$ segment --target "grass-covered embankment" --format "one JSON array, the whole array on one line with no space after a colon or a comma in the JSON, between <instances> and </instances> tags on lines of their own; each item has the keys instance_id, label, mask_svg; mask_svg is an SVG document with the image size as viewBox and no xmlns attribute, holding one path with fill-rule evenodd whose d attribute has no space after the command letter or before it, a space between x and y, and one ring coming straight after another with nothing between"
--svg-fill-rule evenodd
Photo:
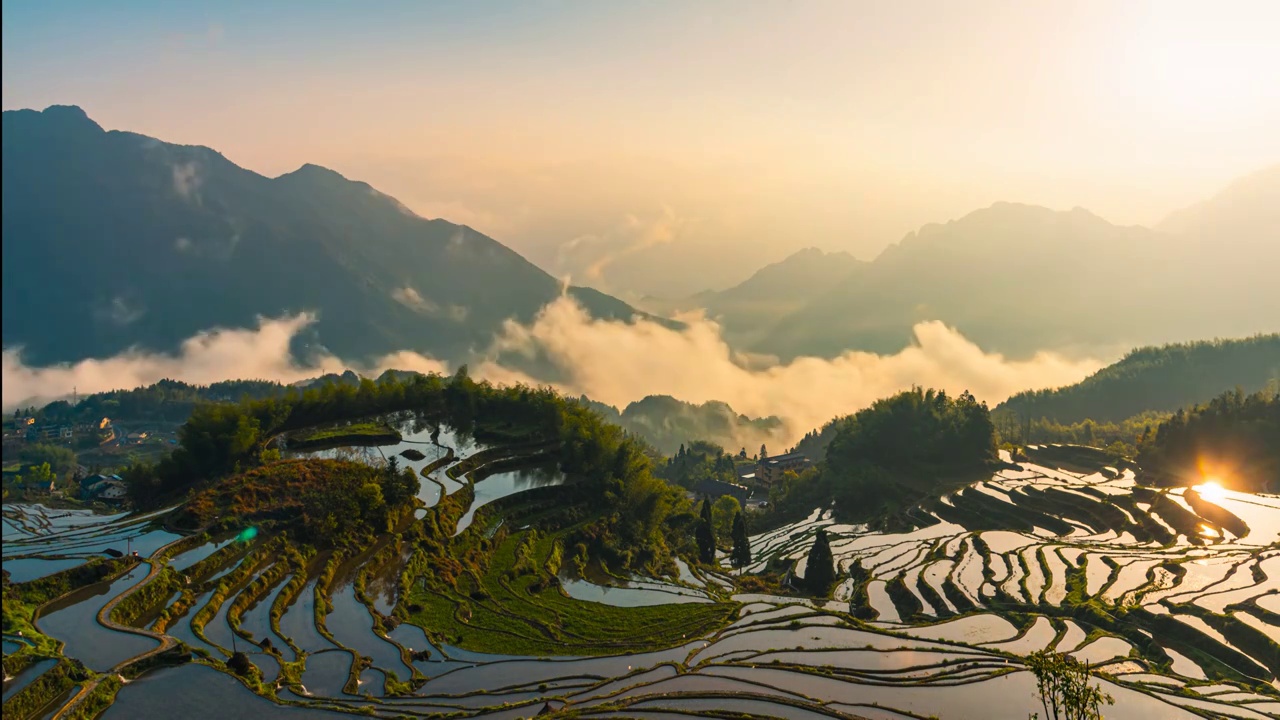
<instances>
[{"instance_id":1,"label":"grass-covered embankment","mask_svg":"<svg viewBox=\"0 0 1280 720\"><path fill-rule=\"evenodd\" d=\"M402 439L400 432L383 422L356 422L348 424L310 429L289 435L288 446L290 450L302 450L326 448L348 445L384 445L400 443Z\"/></svg>"},{"instance_id":2,"label":"grass-covered embankment","mask_svg":"<svg viewBox=\"0 0 1280 720\"><path fill-rule=\"evenodd\" d=\"M24 720L28 718L36 717L56 699L70 691L74 686L91 678L94 674L77 661L64 658L3 703L3 717L7 720Z\"/></svg>"},{"instance_id":3,"label":"grass-covered embankment","mask_svg":"<svg viewBox=\"0 0 1280 720\"><path fill-rule=\"evenodd\" d=\"M507 535L494 550L487 569L465 568L451 586L428 579L413 586L404 605L410 622L421 626L443 643L481 652L540 655L595 655L638 652L673 646L721 628L738 608L737 603L688 603L626 608L572 599L560 590L555 574L563 553L558 534L542 536L528 531Z\"/></svg>"}]
</instances>

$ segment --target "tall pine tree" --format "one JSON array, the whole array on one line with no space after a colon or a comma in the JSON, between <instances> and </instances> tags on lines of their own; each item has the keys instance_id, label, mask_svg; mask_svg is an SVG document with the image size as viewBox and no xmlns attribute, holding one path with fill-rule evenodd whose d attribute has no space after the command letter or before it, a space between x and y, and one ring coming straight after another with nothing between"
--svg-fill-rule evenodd
<instances>
[{"instance_id":1,"label":"tall pine tree","mask_svg":"<svg viewBox=\"0 0 1280 720\"><path fill-rule=\"evenodd\" d=\"M734 517L731 534L733 545L731 553L731 563L738 568L742 568L751 563L751 549L744 518L741 512L737 512Z\"/></svg>"},{"instance_id":2,"label":"tall pine tree","mask_svg":"<svg viewBox=\"0 0 1280 720\"><path fill-rule=\"evenodd\" d=\"M701 510L701 518L696 528L695 537L698 547L700 561L705 564L714 564L715 560L716 543L712 515L711 503L708 498L704 498Z\"/></svg>"},{"instance_id":3,"label":"tall pine tree","mask_svg":"<svg viewBox=\"0 0 1280 720\"><path fill-rule=\"evenodd\" d=\"M835 581L836 573L834 559L826 533L824 529L819 529L814 544L809 553L804 576L804 584L811 594L822 597L827 595Z\"/></svg>"}]
</instances>

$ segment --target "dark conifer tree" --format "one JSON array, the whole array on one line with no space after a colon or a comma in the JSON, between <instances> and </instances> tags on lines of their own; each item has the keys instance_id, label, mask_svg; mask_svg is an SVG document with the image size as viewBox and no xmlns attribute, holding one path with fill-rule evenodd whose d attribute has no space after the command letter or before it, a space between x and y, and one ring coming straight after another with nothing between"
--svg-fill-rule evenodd
<instances>
[{"instance_id":1,"label":"dark conifer tree","mask_svg":"<svg viewBox=\"0 0 1280 720\"><path fill-rule=\"evenodd\" d=\"M731 562L735 567L740 568L750 564L752 559L750 544L742 512L737 512L734 517L731 534L733 545L731 556Z\"/></svg>"},{"instance_id":2,"label":"dark conifer tree","mask_svg":"<svg viewBox=\"0 0 1280 720\"><path fill-rule=\"evenodd\" d=\"M805 584L810 593L817 596L826 596L830 591L836 579L836 573L834 559L826 533L824 529L820 529L808 556L804 578Z\"/></svg>"},{"instance_id":3,"label":"dark conifer tree","mask_svg":"<svg viewBox=\"0 0 1280 720\"><path fill-rule=\"evenodd\" d=\"M714 564L716 547L711 505L709 498L704 498L701 510L701 518L697 527L695 538L698 546L700 562L707 564Z\"/></svg>"}]
</instances>

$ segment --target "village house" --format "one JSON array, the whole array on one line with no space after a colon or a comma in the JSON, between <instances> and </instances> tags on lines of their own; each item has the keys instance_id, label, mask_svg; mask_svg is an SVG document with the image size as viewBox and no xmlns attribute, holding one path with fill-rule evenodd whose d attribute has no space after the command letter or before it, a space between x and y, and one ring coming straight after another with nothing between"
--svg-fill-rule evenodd
<instances>
[{"instance_id":1,"label":"village house","mask_svg":"<svg viewBox=\"0 0 1280 720\"><path fill-rule=\"evenodd\" d=\"M26 435L28 440L68 440L74 437L74 430L71 425L59 424L48 424L37 426L31 425Z\"/></svg>"},{"instance_id":2,"label":"village house","mask_svg":"<svg viewBox=\"0 0 1280 720\"><path fill-rule=\"evenodd\" d=\"M768 487L779 481L786 472L791 471L800 472L813 463L802 453L794 452L760 459L757 463L755 474L755 480Z\"/></svg>"},{"instance_id":3,"label":"village house","mask_svg":"<svg viewBox=\"0 0 1280 720\"><path fill-rule=\"evenodd\" d=\"M80 495L83 500L98 499L110 501L122 499L127 495L127 488L119 474L105 475L99 473L84 478L80 485Z\"/></svg>"}]
</instances>

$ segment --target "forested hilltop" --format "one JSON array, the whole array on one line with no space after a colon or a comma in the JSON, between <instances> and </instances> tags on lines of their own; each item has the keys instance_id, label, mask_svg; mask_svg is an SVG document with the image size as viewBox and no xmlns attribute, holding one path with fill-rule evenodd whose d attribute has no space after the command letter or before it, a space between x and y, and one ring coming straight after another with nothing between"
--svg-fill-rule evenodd
<instances>
[{"instance_id":1,"label":"forested hilltop","mask_svg":"<svg viewBox=\"0 0 1280 720\"><path fill-rule=\"evenodd\" d=\"M674 455L684 444L696 441L704 441L731 449L738 447L755 447L762 443L771 443L785 432L783 421L775 416L753 418L736 413L727 403L711 401L698 405L664 395L653 395L628 404L620 413L615 407L593 401L583 396L578 399L600 413L605 420L616 424L644 439L665 455Z\"/></svg>"},{"instance_id":2,"label":"forested hilltop","mask_svg":"<svg viewBox=\"0 0 1280 720\"><path fill-rule=\"evenodd\" d=\"M42 407L20 408L14 414L35 417L39 422L58 423L89 422L103 417L159 421L177 423L185 422L197 404L211 402L232 402L247 398L260 398L284 393L287 386L273 381L259 380L230 380L204 385L197 385L169 379L163 379L151 385L130 389L121 389L83 396L74 405L66 400L57 400Z\"/></svg>"},{"instance_id":3,"label":"forested hilltop","mask_svg":"<svg viewBox=\"0 0 1280 720\"><path fill-rule=\"evenodd\" d=\"M997 407L996 411L1010 411L1024 419L1047 419L1066 425L1092 420L1096 422L1118 422L1147 412L1169 412L1208 401L1227 389L1241 387L1247 394L1261 390L1270 382L1280 381L1280 333L1237 339L1205 341L1134 349L1119 361L1099 371L1077 384L1051 390L1026 391L1013 396Z\"/></svg>"},{"instance_id":4,"label":"forested hilltop","mask_svg":"<svg viewBox=\"0 0 1280 720\"><path fill-rule=\"evenodd\" d=\"M846 521L901 521L895 515L954 482L963 482L985 473L997 462L996 433L987 407L967 392L953 398L945 392L918 387L878 401L855 414L835 420L824 429L825 455L815 455L823 460L802 473L788 473L769 493L775 523L833 501L837 515Z\"/></svg>"},{"instance_id":5,"label":"forested hilltop","mask_svg":"<svg viewBox=\"0 0 1280 720\"><path fill-rule=\"evenodd\" d=\"M679 493L651 474L644 444L604 421L593 410L548 390L522 386L496 387L470 379L465 367L452 377L386 374L377 381L363 379L357 384L330 382L259 399L199 405L178 432L179 446L158 464L137 463L123 473L132 498L139 506L155 506L259 469L267 479L283 468L275 441L285 433L392 413L413 413L418 424L442 426L482 439L535 450L541 460L552 462L570 481L558 489L561 520L576 527L574 538L595 553L622 567L665 561L670 555L668 540L678 541L677 534L665 522L683 500ZM317 506L339 523L341 506L320 501ZM353 494L369 481L348 488ZM253 514L251 505L240 512Z\"/></svg>"},{"instance_id":6,"label":"forested hilltop","mask_svg":"<svg viewBox=\"0 0 1280 720\"><path fill-rule=\"evenodd\" d=\"M1145 479L1156 484L1194 484L1211 480L1239 490L1255 492L1280 492L1280 391L1269 390L1247 395L1237 389L1220 395L1209 402L1186 411L1180 410L1140 441L1137 460Z\"/></svg>"}]
</instances>

